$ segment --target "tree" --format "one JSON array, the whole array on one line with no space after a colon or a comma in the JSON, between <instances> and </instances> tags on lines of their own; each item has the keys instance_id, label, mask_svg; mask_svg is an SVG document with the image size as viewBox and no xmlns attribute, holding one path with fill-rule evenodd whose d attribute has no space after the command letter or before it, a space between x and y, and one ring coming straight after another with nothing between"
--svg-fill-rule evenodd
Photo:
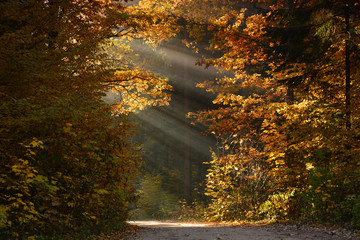
<instances>
[{"instance_id":1,"label":"tree","mask_svg":"<svg viewBox=\"0 0 360 240\"><path fill-rule=\"evenodd\" d=\"M213 133L221 140L220 153L212 162L211 178L208 183L212 193L222 190L222 184L214 185L214 178L222 179L222 174L235 163L243 165L241 161L261 161L262 172L266 174L268 181L264 188L269 193L287 196L281 209L297 217L302 210L308 213L314 210L314 215L328 217L344 207L356 193L350 189L358 188L357 143L357 130L353 125L357 118L357 111L354 107L357 98L351 88L357 89L357 83L348 81L353 77L358 76L358 35L357 31L359 19L358 10L358 3L346 1L258 1L231 1L233 2L215 1L179 2L173 3L164 1L171 16L176 16L194 39L192 44L209 39L209 49L214 51L215 57L202 59L198 63L231 71L233 75L198 85L218 95L213 103L217 105L216 109L201 111L192 115L197 121L209 125L209 133ZM265 204L267 198L276 199L264 193L264 197L258 200ZM227 179L229 187L241 177ZM325 177L315 177L323 174L324 168L331 173ZM234 192L228 190L228 196L233 196ZM157 4L152 7L162 10ZM252 171L244 171L241 176ZM309 206L316 204L315 210ZM215 202L217 196L212 195ZM240 186L246 183L236 183ZM349 51L350 47L356 51Z\"/></svg>"},{"instance_id":2,"label":"tree","mask_svg":"<svg viewBox=\"0 0 360 240\"><path fill-rule=\"evenodd\" d=\"M96 0L92 1L8 1L0 2L0 56L1 140L0 144L1 184L0 225L4 238L19 239L33 238L42 234L68 233L72 231L90 228L95 231L123 223L127 217L129 204L134 198L133 181L141 161L136 145L131 140L134 133L127 117L123 113L135 109L134 105L127 104L136 101L141 102L135 106L142 109L143 105L165 104L169 98L162 90L170 88L165 81L122 59L112 58L107 46L112 45L112 38L129 37L137 37L149 30L154 17L151 13L147 14L135 8L127 7L119 1ZM119 90L123 97L119 107L107 104L102 99L111 88Z\"/></svg>"}]
</instances>

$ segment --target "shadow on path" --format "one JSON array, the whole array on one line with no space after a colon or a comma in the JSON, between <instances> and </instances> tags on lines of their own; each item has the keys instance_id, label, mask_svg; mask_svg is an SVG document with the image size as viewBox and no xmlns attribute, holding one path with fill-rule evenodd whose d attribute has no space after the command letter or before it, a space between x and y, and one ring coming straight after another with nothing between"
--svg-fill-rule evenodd
<instances>
[{"instance_id":1,"label":"shadow on path","mask_svg":"<svg viewBox=\"0 0 360 240\"><path fill-rule=\"evenodd\" d=\"M271 224L269 225L220 225L204 223L189 223L173 222L151 221L129 221L129 224L134 225L139 227L135 234L125 239L144 240L270 240L275 239L280 240L302 240L306 239L313 240L328 240L357 239L356 235L341 232L327 231L308 226L299 227L292 225Z\"/></svg>"}]
</instances>

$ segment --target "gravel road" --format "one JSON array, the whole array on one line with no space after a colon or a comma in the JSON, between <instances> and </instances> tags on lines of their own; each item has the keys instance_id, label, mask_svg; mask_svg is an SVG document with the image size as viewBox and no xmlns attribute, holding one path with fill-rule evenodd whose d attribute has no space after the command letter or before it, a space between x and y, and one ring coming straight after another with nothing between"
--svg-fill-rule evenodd
<instances>
[{"instance_id":1,"label":"gravel road","mask_svg":"<svg viewBox=\"0 0 360 240\"><path fill-rule=\"evenodd\" d=\"M274 239L279 240L301 240L305 239L314 240L321 240L360 239L358 235L353 232L344 230L319 228L307 226L283 225L279 224L263 225L255 225L257 226L247 225L232 226L226 225L218 225L203 223L189 223L171 222L149 221L130 221L129 223L140 227L131 235L126 237L125 239L132 240L270 240Z\"/></svg>"}]
</instances>

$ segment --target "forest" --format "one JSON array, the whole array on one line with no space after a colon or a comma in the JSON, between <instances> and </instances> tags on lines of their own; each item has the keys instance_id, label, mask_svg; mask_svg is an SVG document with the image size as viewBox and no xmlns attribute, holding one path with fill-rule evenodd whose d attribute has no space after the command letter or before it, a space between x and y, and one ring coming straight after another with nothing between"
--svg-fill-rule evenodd
<instances>
[{"instance_id":1,"label":"forest","mask_svg":"<svg viewBox=\"0 0 360 240\"><path fill-rule=\"evenodd\" d=\"M57 0L0 0L0 236L6 239L85 239L89 236L112 230L122 230L130 218L151 218L223 222L246 221L253 222L301 222L342 226L354 229L360 229L360 83L360 2L356 0Z\"/></svg>"}]
</instances>

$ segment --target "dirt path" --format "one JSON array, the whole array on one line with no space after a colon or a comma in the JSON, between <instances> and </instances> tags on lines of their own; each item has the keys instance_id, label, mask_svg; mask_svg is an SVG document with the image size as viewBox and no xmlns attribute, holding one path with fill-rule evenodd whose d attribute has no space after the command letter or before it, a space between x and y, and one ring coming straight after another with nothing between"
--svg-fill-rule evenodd
<instances>
[{"instance_id":1,"label":"dirt path","mask_svg":"<svg viewBox=\"0 0 360 240\"><path fill-rule=\"evenodd\" d=\"M140 227L133 234L125 238L129 240L266 240L270 240L274 239L283 240L301 240L305 239L314 240L318 240L359 239L357 235L354 233L343 230L327 229L321 229L308 226L297 227L277 224L260 226L236 226L218 225L202 223L187 223L171 222L149 221L131 221L130 224L135 225Z\"/></svg>"}]
</instances>

